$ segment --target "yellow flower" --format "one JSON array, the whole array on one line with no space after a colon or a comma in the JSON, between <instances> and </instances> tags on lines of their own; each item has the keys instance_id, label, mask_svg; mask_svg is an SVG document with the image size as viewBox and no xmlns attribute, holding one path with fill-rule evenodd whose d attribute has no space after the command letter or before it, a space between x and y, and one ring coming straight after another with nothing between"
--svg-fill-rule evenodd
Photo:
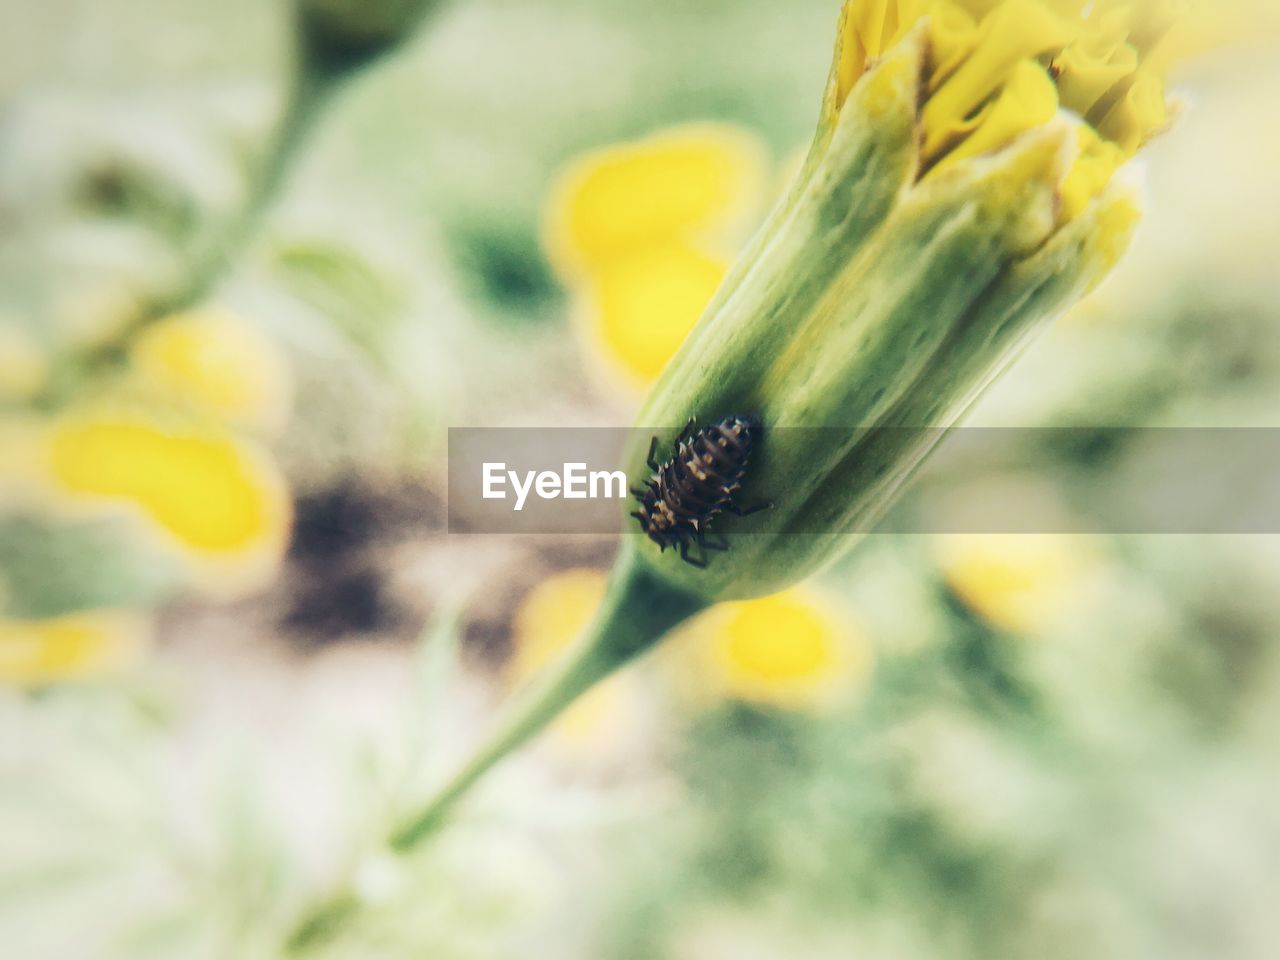
<instances>
[{"instance_id":1,"label":"yellow flower","mask_svg":"<svg viewBox=\"0 0 1280 960\"><path fill-rule=\"evenodd\" d=\"M766 598L723 605L692 620L672 644L671 662L676 684L698 701L732 699L790 709L816 708L834 702L868 679L872 661L870 645L853 619L816 590L795 588ZM518 683L536 674L567 649L598 608L605 593L606 575L598 570L573 569L550 576L531 591L521 605L514 621L515 651L511 673ZM627 676L614 676L589 691L555 722L561 739L579 748L624 736L639 714L635 691L622 686Z\"/></svg>"},{"instance_id":2,"label":"yellow flower","mask_svg":"<svg viewBox=\"0 0 1280 960\"><path fill-rule=\"evenodd\" d=\"M30 337L15 325L0 318L0 401L23 401L35 396L44 387L48 374L48 361L46 355Z\"/></svg>"},{"instance_id":3,"label":"yellow flower","mask_svg":"<svg viewBox=\"0 0 1280 960\"><path fill-rule=\"evenodd\" d=\"M1080 135L1077 165L1085 169L1068 173L1061 196L1063 220L1077 216L1106 186L1114 172L1169 121L1162 75L1168 64L1167 42L1182 5L1171 0L854 0L844 7L837 67L829 94L830 110L837 110L864 70L927 16L932 44L925 101L921 109L924 172L941 172L967 157L991 152L1012 143L1019 134L1050 122L1061 107L1073 113L1086 131Z\"/></svg>"},{"instance_id":4,"label":"yellow flower","mask_svg":"<svg viewBox=\"0 0 1280 960\"><path fill-rule=\"evenodd\" d=\"M713 248L735 241L733 229L742 227L756 211L765 177L763 150L755 139L739 129L719 124L692 124L671 128L638 141L609 146L587 153L572 163L552 189L544 220L544 245L555 268L568 281L622 256L679 240Z\"/></svg>"},{"instance_id":5,"label":"yellow flower","mask_svg":"<svg viewBox=\"0 0 1280 960\"><path fill-rule=\"evenodd\" d=\"M661 245L618 258L602 266L591 280L584 282L578 321L581 336L608 367L610 378L640 390L653 382L697 321L727 272L729 260L704 253L690 245L676 242Z\"/></svg>"},{"instance_id":6,"label":"yellow flower","mask_svg":"<svg viewBox=\"0 0 1280 960\"><path fill-rule=\"evenodd\" d=\"M44 619L0 618L0 681L21 684L41 684L95 675L117 669L135 661L149 640L149 624L140 614L111 610L91 610Z\"/></svg>"},{"instance_id":7,"label":"yellow flower","mask_svg":"<svg viewBox=\"0 0 1280 960\"><path fill-rule=\"evenodd\" d=\"M763 147L745 132L723 125L697 124L672 128L636 142L609 146L578 158L553 187L544 218L544 246L553 265L575 294L575 329L588 354L600 361L607 384L641 390L649 385L688 335L727 273L729 257L757 210L767 180Z\"/></svg>"},{"instance_id":8,"label":"yellow flower","mask_svg":"<svg viewBox=\"0 0 1280 960\"><path fill-rule=\"evenodd\" d=\"M216 593L235 592L260 585L276 568L286 545L291 510L284 480L275 464L257 447L222 430L185 424L170 426L142 416L97 414L66 417L51 424L46 440L45 461L53 489L84 509L124 509L136 516L188 561L199 585Z\"/></svg>"},{"instance_id":9,"label":"yellow flower","mask_svg":"<svg viewBox=\"0 0 1280 960\"><path fill-rule=\"evenodd\" d=\"M872 664L871 646L854 620L817 591L806 587L797 587L763 598L720 605L701 615L679 631L673 643L674 655L690 665L682 682L696 698L724 698L788 709L812 708L832 704L868 679Z\"/></svg>"},{"instance_id":10,"label":"yellow flower","mask_svg":"<svg viewBox=\"0 0 1280 960\"><path fill-rule=\"evenodd\" d=\"M528 681L564 653L598 608L605 591L606 575L599 570L580 568L559 572L540 582L522 601L513 621L513 657L510 667L510 679L515 685ZM627 677L615 676L592 689L559 717L551 729L560 746L575 754L607 753L621 741L635 734L639 705L638 692Z\"/></svg>"},{"instance_id":11,"label":"yellow flower","mask_svg":"<svg viewBox=\"0 0 1280 960\"><path fill-rule=\"evenodd\" d=\"M228 311L206 308L171 316L146 329L139 337L130 352L131 367L143 382L195 411L257 431L274 432L283 427L289 412L291 386L288 366L273 342Z\"/></svg>"},{"instance_id":12,"label":"yellow flower","mask_svg":"<svg viewBox=\"0 0 1280 960\"><path fill-rule=\"evenodd\" d=\"M990 534L952 534L937 538L936 549L940 569L949 587L969 608L997 628L1020 634L1040 634L1060 623L1085 598L1091 575L1096 572L1101 558L1095 539L1084 535L1033 534Z\"/></svg>"}]
</instances>

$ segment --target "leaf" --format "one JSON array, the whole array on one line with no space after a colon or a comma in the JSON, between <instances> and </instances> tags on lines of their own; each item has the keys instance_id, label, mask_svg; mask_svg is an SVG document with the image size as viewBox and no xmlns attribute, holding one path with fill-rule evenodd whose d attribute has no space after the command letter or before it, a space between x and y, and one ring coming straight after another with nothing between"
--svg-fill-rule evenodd
<instances>
[{"instance_id":1,"label":"leaf","mask_svg":"<svg viewBox=\"0 0 1280 960\"><path fill-rule=\"evenodd\" d=\"M381 367L387 367L390 328L405 308L406 294L402 287L362 256L351 249L321 241L299 241L278 246L272 257L272 264L281 283L295 296L327 316L334 325L351 343L364 352Z\"/></svg>"}]
</instances>

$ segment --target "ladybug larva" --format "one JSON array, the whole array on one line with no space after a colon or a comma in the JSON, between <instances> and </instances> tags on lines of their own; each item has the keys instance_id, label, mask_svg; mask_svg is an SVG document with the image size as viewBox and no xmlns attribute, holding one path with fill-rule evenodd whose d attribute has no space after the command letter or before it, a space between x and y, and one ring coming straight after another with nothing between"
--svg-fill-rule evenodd
<instances>
[{"instance_id":1,"label":"ladybug larva","mask_svg":"<svg viewBox=\"0 0 1280 960\"><path fill-rule=\"evenodd\" d=\"M740 486L761 428L758 419L732 415L702 430L695 430L695 419L691 419L674 442L672 459L660 464L655 459L658 437L652 437L646 463L653 472L643 488L631 488L641 507L630 515L637 519L644 533L664 550L669 546L678 549L682 560L699 568L707 566L707 549L726 550L729 546L722 536L718 541L707 540L708 525L721 510L739 516L746 516L773 505L767 503L744 509L734 504L731 499ZM689 552L692 544L697 544L702 550L701 558L693 558Z\"/></svg>"}]
</instances>

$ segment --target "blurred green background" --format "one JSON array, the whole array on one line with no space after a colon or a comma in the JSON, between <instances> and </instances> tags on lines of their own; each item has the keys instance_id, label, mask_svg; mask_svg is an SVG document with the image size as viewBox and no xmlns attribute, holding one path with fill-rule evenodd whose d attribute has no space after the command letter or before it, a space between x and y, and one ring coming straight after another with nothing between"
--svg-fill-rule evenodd
<instances>
[{"instance_id":1,"label":"blurred green background","mask_svg":"<svg viewBox=\"0 0 1280 960\"><path fill-rule=\"evenodd\" d=\"M614 546L609 538L446 536L443 436L450 425L626 425L639 396L594 334L612 322L556 265L546 226L561 172L588 152L691 122L724 124L705 143L756 175L715 255L727 259L776 192L811 130L829 60L835 1L456 0L428 13L416 34L339 85L290 163L260 221L224 252L288 92L295 21L288 3L16 0L0 11L0 673L0 952L7 958L268 957L297 908L348 871L371 906L333 956L468 958L1136 958L1266 960L1280 953L1280 762L1273 739L1280 712L1280 543L1274 536L872 536L809 591L695 626L493 777L446 836L403 864L377 852L384 825L463 755L511 688L588 613ZM1145 152L1148 214L1133 250L1102 289L1053 327L969 418L986 426L1274 426L1280 403L1280 203L1276 16L1263 2L1202 8L1197 42L1173 78L1184 108L1177 126ZM1039 494L1067 518L1134 480L1124 442L1095 456L1039 444L1024 455L1049 482ZM218 275L175 326L155 307L206 261Z\"/></svg>"}]
</instances>

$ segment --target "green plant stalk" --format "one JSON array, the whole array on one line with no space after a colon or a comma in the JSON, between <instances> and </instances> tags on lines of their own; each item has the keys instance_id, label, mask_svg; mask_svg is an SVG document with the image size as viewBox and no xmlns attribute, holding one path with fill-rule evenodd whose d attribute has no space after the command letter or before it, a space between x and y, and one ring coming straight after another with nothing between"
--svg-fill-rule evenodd
<instances>
[{"instance_id":1,"label":"green plant stalk","mask_svg":"<svg viewBox=\"0 0 1280 960\"><path fill-rule=\"evenodd\" d=\"M201 301L227 272L241 251L253 240L303 146L341 88L412 35L433 4L424 2L409 6L386 33L375 38L344 38L330 25L324 26L301 4L294 8L295 49L289 93L269 146L251 180L243 204L206 251L198 258L181 288L170 297L154 304L140 320L142 324Z\"/></svg>"},{"instance_id":2,"label":"green plant stalk","mask_svg":"<svg viewBox=\"0 0 1280 960\"><path fill-rule=\"evenodd\" d=\"M204 300L228 273L244 250L253 242L303 148L345 84L379 58L391 46L357 54L331 50L332 42L316 33L298 11L295 16L295 43L290 80L283 107L266 147L252 168L242 202L206 243L193 254L181 279L172 290L142 303L137 312L108 343L70 357L51 374L49 385L34 405L46 409L56 409L71 398L80 379L120 363L138 334L154 323Z\"/></svg>"},{"instance_id":3,"label":"green plant stalk","mask_svg":"<svg viewBox=\"0 0 1280 960\"><path fill-rule=\"evenodd\" d=\"M229 271L239 255L256 237L302 147L324 113L341 83L341 76L301 68L295 73L284 108L268 149L255 169L241 206L196 260L181 287L171 295L153 303L137 322L140 327L173 312L187 308L203 300Z\"/></svg>"},{"instance_id":4,"label":"green plant stalk","mask_svg":"<svg viewBox=\"0 0 1280 960\"><path fill-rule=\"evenodd\" d=\"M519 695L503 719L461 769L445 782L421 807L404 818L390 833L387 846L394 854L410 854L448 821L459 800L497 763L535 736L584 692L654 646L670 630L707 606L707 601L679 589L651 573L636 560L637 537L626 538L603 601L594 618L560 661ZM307 911L288 939L288 949L296 955L331 942L362 908L360 898L349 885Z\"/></svg>"},{"instance_id":5,"label":"green plant stalk","mask_svg":"<svg viewBox=\"0 0 1280 960\"><path fill-rule=\"evenodd\" d=\"M604 601L590 624L557 666L534 683L518 701L498 728L462 769L419 811L394 830L389 843L396 852L408 852L440 825L460 797L499 760L534 736L581 694L648 649L668 631L706 606L706 602L657 578L635 561L636 538L629 538L618 559Z\"/></svg>"},{"instance_id":6,"label":"green plant stalk","mask_svg":"<svg viewBox=\"0 0 1280 960\"><path fill-rule=\"evenodd\" d=\"M52 371L48 386L34 404L41 409L56 409L70 401L81 381L120 364L137 337L152 324L205 299L229 271L241 252L252 242L306 139L325 111L339 84L339 76L300 69L295 74L285 106L266 150L254 168L241 205L206 244L193 256L180 282L171 291L146 301L109 342L70 356Z\"/></svg>"}]
</instances>

